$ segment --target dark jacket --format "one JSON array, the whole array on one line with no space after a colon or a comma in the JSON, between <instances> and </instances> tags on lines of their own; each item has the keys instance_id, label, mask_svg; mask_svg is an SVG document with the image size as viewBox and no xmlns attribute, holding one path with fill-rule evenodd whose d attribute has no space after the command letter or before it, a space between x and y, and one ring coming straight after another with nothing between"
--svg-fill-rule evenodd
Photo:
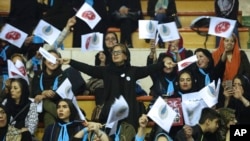
<instances>
[{"instance_id":1,"label":"dark jacket","mask_svg":"<svg viewBox=\"0 0 250 141\"><path fill-rule=\"evenodd\" d=\"M58 140L59 135L61 127L57 121L56 123L49 125L45 130L42 140L45 141L54 141ZM72 141L73 136L79 131L83 129L83 125L81 125L81 123L74 122L71 124L67 125L67 129L70 141L71 139ZM61 124L65 124L63 123L61 122Z\"/></svg>"},{"instance_id":2,"label":"dark jacket","mask_svg":"<svg viewBox=\"0 0 250 141\"><path fill-rule=\"evenodd\" d=\"M96 78L103 79L104 83L104 93L103 100L106 101L99 120L105 124L110 110L110 107L116 98L119 98L120 95L123 95L129 106L129 115L126 120L129 123L135 126L135 128L138 124L138 120L139 116L141 116L142 113L139 104L136 100L136 94L135 90L136 84L136 80L143 78L149 75L149 74L159 70L163 68L163 63L159 63L154 65L146 66L148 67L123 66L119 67L110 65L102 67L96 66L91 66L87 64L75 61L76 60L71 60L70 65L75 68L82 72L86 73L86 74Z\"/></svg>"},{"instance_id":3,"label":"dark jacket","mask_svg":"<svg viewBox=\"0 0 250 141\"><path fill-rule=\"evenodd\" d=\"M175 0L168 0L169 2L168 7L166 11L166 16L169 17L170 20L168 22L174 21L174 16L172 19L173 14L177 14L177 10L175 2ZM151 17L155 17L155 6L158 0L148 0L147 14Z\"/></svg>"}]
</instances>

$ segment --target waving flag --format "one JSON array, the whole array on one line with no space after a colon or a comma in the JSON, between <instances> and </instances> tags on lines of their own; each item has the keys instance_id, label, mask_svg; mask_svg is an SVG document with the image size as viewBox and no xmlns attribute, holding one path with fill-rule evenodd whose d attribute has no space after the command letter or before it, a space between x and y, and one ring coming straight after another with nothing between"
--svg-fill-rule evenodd
<instances>
[{"instance_id":1,"label":"waving flag","mask_svg":"<svg viewBox=\"0 0 250 141\"><path fill-rule=\"evenodd\" d=\"M45 58L47 58L45 59L51 62L51 63L56 64L56 57L52 55L46 50L44 48L40 47L39 49L39 53Z\"/></svg>"},{"instance_id":2,"label":"waving flag","mask_svg":"<svg viewBox=\"0 0 250 141\"><path fill-rule=\"evenodd\" d=\"M177 63L178 67L178 71L180 71L184 69L197 61L197 57L198 56L194 55L192 56L180 61Z\"/></svg>"},{"instance_id":3,"label":"waving flag","mask_svg":"<svg viewBox=\"0 0 250 141\"><path fill-rule=\"evenodd\" d=\"M26 69L23 63L19 60L17 60L15 64L10 60L7 61L8 65L8 72L9 78L22 78L26 80L29 85L29 81Z\"/></svg>"},{"instance_id":4,"label":"waving flag","mask_svg":"<svg viewBox=\"0 0 250 141\"><path fill-rule=\"evenodd\" d=\"M157 29L158 21L150 20L139 20L139 39L155 39Z\"/></svg>"},{"instance_id":5,"label":"waving flag","mask_svg":"<svg viewBox=\"0 0 250 141\"><path fill-rule=\"evenodd\" d=\"M170 129L173 123L175 118L176 118L177 114L163 99L162 97L158 97L154 104L150 110L147 115L159 126L167 132L169 132Z\"/></svg>"},{"instance_id":6,"label":"waving flag","mask_svg":"<svg viewBox=\"0 0 250 141\"><path fill-rule=\"evenodd\" d=\"M48 44L53 45L56 40L60 34L61 32L60 30L56 28L52 25L43 20L40 20L36 28L35 29L33 34L40 37L41 38L47 42Z\"/></svg>"},{"instance_id":7,"label":"waving flag","mask_svg":"<svg viewBox=\"0 0 250 141\"><path fill-rule=\"evenodd\" d=\"M199 91L199 92L201 96L204 101L210 108L216 104L217 104L218 100L219 91L221 82L219 78L216 88L215 85L215 81L214 81Z\"/></svg>"},{"instance_id":8,"label":"waving flag","mask_svg":"<svg viewBox=\"0 0 250 141\"><path fill-rule=\"evenodd\" d=\"M163 41L165 42L179 39L180 38L178 30L175 22L169 22L171 23L159 24L157 28L160 35Z\"/></svg>"},{"instance_id":9,"label":"waving flag","mask_svg":"<svg viewBox=\"0 0 250 141\"><path fill-rule=\"evenodd\" d=\"M123 96L122 95L118 98L120 99L115 99L115 101L113 105L111 107L107 121L107 124L112 123L116 121L118 121L127 117L129 112L129 108L127 103Z\"/></svg>"},{"instance_id":10,"label":"waving flag","mask_svg":"<svg viewBox=\"0 0 250 141\"><path fill-rule=\"evenodd\" d=\"M192 126L193 126L198 123L198 122L200 118L201 112L204 107L208 107L202 98L200 93L199 92L195 92L193 93L183 94L182 97L182 105L183 113L185 124Z\"/></svg>"},{"instance_id":11,"label":"waving flag","mask_svg":"<svg viewBox=\"0 0 250 141\"><path fill-rule=\"evenodd\" d=\"M81 42L81 49L83 52L88 51L94 51L92 50L102 51L103 49L103 34L101 33L96 32L94 33L90 33L83 35L82 35L81 39L82 37Z\"/></svg>"},{"instance_id":12,"label":"waving flag","mask_svg":"<svg viewBox=\"0 0 250 141\"><path fill-rule=\"evenodd\" d=\"M98 23L101 19L101 18L98 14L89 4L85 2L82 6L78 11L76 14L77 17L86 22L91 29L93 29Z\"/></svg>"},{"instance_id":13,"label":"waving flag","mask_svg":"<svg viewBox=\"0 0 250 141\"><path fill-rule=\"evenodd\" d=\"M234 20L223 18L215 17L211 17L209 26L209 30L208 34L218 36L227 38L230 37L232 33L234 28L235 28L236 20Z\"/></svg>"},{"instance_id":14,"label":"waving flag","mask_svg":"<svg viewBox=\"0 0 250 141\"><path fill-rule=\"evenodd\" d=\"M20 48L21 48L21 47L23 44L28 35L29 34L27 34L24 32L14 27L9 24L5 24L5 25L2 29L1 33L0 34L0 38L4 40L9 42L9 43L14 45Z\"/></svg>"}]
</instances>

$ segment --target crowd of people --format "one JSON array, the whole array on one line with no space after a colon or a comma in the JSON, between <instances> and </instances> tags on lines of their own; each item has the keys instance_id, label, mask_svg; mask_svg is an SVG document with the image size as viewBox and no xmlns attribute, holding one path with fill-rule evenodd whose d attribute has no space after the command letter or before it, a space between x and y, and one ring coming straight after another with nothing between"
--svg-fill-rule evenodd
<instances>
[{"instance_id":1,"label":"crowd of people","mask_svg":"<svg viewBox=\"0 0 250 141\"><path fill-rule=\"evenodd\" d=\"M29 34L21 48L15 46L4 40L0 40L1 53L0 60L1 82L0 105L0 140L6 140L9 136L10 126L14 126L22 136L20 140L31 141L37 140L36 133L39 121L44 124L43 141L52 141L56 140L65 141L90 141L94 140L109 141L129 140L142 141L188 141L197 140L230 141L230 125L241 124L250 124L250 79L250 64L246 53L240 49L239 36L233 32L229 38L221 37L217 47L214 51L203 48L198 48L193 51L185 48L184 40L179 33L181 38L163 43L161 39L158 43L159 48L166 48L166 51L158 53L155 40L151 39L149 45L150 51L146 61L147 66L131 66L131 54L129 49L133 47L131 35L138 27L137 21L143 18L140 1L129 0L125 1L110 0L106 3L93 0L77 1L65 1L57 0L39 1L35 4L31 3L35 8L28 11L33 22L26 21L22 26L19 22L27 17L19 17L17 13L21 8L17 6L16 0L12 0L12 9L8 23L12 24ZM207 106L200 111L200 116L195 125L188 125L182 117L180 124L171 126L169 133L160 125L154 124L150 132L146 130L148 122L153 120L147 114L160 96L166 101L180 99L185 95L199 91L213 82L220 85L217 103L211 106ZM74 32L73 47L80 47L80 35L95 31L104 33L103 51L98 52L95 57L95 66L70 58L61 57L59 46L70 32ZM57 90L68 77L72 85L72 90L75 96L82 95L94 94L96 98L96 105L102 105L98 118L94 120L89 119L81 120L79 111L71 100L60 96ZM151 18L163 23L174 21L177 13L174 0L149 0L153 7L148 8ZM49 45L44 41L38 41L39 37L32 35L32 31L39 19L44 19L62 30L54 45ZM118 121L115 134L111 134L113 129L105 126L113 104L120 95L124 97L128 105L128 116ZM73 15L85 1L101 15L102 19L94 29L90 29L88 25ZM22 63L23 67L18 69L26 74L28 79L21 77L10 77L8 71L9 60L15 65ZM179 72L177 63L195 55L198 60ZM144 88L137 84L138 80L150 76L152 83L148 94L146 94ZM148 95L154 97L147 108L144 103L136 100L139 95ZM52 63L49 59L43 56L37 49L42 46L49 54L56 58L56 63ZM107 25L118 26L121 30L121 37L113 32L107 32ZM221 16L226 17L233 9L234 3L237 7L239 1L235 0ZM218 4L217 12L230 3L224 3L224 1L216 0L214 5ZM92 77L88 80L83 79L80 72ZM40 102L44 103L40 112L37 107ZM84 107L79 107L81 114L85 115ZM64 65L68 65L70 69L62 69ZM178 111L178 116L183 117L182 112ZM194 113L199 111L192 108Z\"/></svg>"}]
</instances>

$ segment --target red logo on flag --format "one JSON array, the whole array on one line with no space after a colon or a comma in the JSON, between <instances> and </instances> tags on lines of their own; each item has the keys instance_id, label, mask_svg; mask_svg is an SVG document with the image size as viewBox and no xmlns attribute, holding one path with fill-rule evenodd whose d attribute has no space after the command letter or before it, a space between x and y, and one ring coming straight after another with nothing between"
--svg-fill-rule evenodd
<instances>
[{"instance_id":1,"label":"red logo on flag","mask_svg":"<svg viewBox=\"0 0 250 141\"><path fill-rule=\"evenodd\" d=\"M218 23L215 27L215 33L219 34L220 33L226 32L230 27L230 23L225 21Z\"/></svg>"},{"instance_id":2,"label":"red logo on flag","mask_svg":"<svg viewBox=\"0 0 250 141\"><path fill-rule=\"evenodd\" d=\"M11 39L14 40L18 40L21 36L21 34L15 31L12 31L8 32L5 36L5 38L11 40Z\"/></svg>"},{"instance_id":3,"label":"red logo on flag","mask_svg":"<svg viewBox=\"0 0 250 141\"><path fill-rule=\"evenodd\" d=\"M22 73L24 77L26 75L26 71L24 66L21 67L17 69L21 72L21 75ZM18 75L18 74L12 71L11 73L13 76Z\"/></svg>"},{"instance_id":4,"label":"red logo on flag","mask_svg":"<svg viewBox=\"0 0 250 141\"><path fill-rule=\"evenodd\" d=\"M87 19L90 20L94 20L96 16L95 15L92 11L85 11L82 13L82 17Z\"/></svg>"},{"instance_id":5,"label":"red logo on flag","mask_svg":"<svg viewBox=\"0 0 250 141\"><path fill-rule=\"evenodd\" d=\"M86 40L85 48L88 49L90 45L91 39L91 37L88 37Z\"/></svg>"},{"instance_id":6,"label":"red logo on flag","mask_svg":"<svg viewBox=\"0 0 250 141\"><path fill-rule=\"evenodd\" d=\"M181 64L181 67L185 67L191 64L193 62L185 62Z\"/></svg>"}]
</instances>

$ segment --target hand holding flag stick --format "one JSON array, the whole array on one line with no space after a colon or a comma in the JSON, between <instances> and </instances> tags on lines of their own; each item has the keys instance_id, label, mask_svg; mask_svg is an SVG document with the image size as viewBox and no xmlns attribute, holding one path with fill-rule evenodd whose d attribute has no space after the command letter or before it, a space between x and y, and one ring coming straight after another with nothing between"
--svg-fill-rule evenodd
<instances>
[{"instance_id":1,"label":"hand holding flag stick","mask_svg":"<svg viewBox=\"0 0 250 141\"><path fill-rule=\"evenodd\" d=\"M73 27L76 23L76 17L74 16L68 19L65 29L66 28L68 30L72 31L75 29Z\"/></svg>"}]
</instances>

